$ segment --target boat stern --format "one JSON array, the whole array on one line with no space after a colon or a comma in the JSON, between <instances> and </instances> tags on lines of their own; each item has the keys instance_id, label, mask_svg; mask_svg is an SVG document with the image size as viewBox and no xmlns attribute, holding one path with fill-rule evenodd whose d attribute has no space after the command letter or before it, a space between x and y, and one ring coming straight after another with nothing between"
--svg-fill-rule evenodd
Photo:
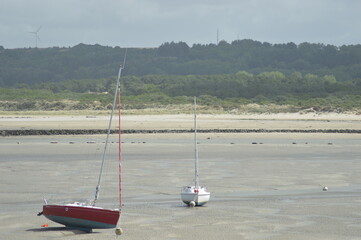
<instances>
[{"instance_id":1,"label":"boat stern","mask_svg":"<svg viewBox=\"0 0 361 240\"><path fill-rule=\"evenodd\" d=\"M210 198L210 193L206 191L207 190L203 187L187 186L183 188L181 194L181 198L184 203L188 205L192 202L196 203L195 204L195 206L202 206L208 202Z\"/></svg>"}]
</instances>

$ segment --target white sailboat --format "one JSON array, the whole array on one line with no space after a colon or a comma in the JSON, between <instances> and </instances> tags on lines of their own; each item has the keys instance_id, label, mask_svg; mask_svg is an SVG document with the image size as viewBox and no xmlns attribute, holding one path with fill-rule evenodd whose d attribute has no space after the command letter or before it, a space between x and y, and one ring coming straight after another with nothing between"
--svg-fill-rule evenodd
<instances>
[{"instance_id":1,"label":"white sailboat","mask_svg":"<svg viewBox=\"0 0 361 240\"><path fill-rule=\"evenodd\" d=\"M194 186L186 186L182 188L181 194L181 198L183 202L189 206L193 207L196 206L201 206L205 204L209 201L210 197L210 192L207 192L206 188L202 186L201 187L199 183L198 162L198 157L197 136L197 122L196 101L196 97L194 97L194 134L195 156L195 181Z\"/></svg>"}]
</instances>

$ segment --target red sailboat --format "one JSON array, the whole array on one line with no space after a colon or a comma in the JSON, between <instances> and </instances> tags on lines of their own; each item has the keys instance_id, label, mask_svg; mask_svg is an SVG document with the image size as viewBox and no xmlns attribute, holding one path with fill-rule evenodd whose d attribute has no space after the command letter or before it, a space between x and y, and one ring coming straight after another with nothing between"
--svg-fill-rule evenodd
<instances>
[{"instance_id":1,"label":"red sailboat","mask_svg":"<svg viewBox=\"0 0 361 240\"><path fill-rule=\"evenodd\" d=\"M66 227L80 229L87 232L91 232L94 229L105 229L116 228L121 215L122 199L122 181L121 148L121 119L120 115L121 111L120 94L120 80L121 72L124 67L125 59L122 67L121 65L119 70L114 98L113 106L110 118L108 130L106 139L104 149L98 182L96 187L94 199L89 203L83 203L77 202L68 204L54 205L49 205L46 200L43 206L43 211L38 214L38 216L43 215L47 218L53 221L66 226ZM117 101L118 98L118 104L119 144L118 158L119 164L119 209L106 209L95 206L96 202L98 199L106 152L109 141L109 139L113 115ZM121 235L122 230L118 227L116 233Z\"/></svg>"}]
</instances>

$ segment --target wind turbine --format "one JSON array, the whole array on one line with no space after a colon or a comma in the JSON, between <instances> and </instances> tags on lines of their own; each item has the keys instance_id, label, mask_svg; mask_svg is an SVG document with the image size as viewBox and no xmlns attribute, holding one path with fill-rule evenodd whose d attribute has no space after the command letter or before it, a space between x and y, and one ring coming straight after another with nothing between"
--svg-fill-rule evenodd
<instances>
[{"instance_id":1,"label":"wind turbine","mask_svg":"<svg viewBox=\"0 0 361 240\"><path fill-rule=\"evenodd\" d=\"M40 42L40 39L38 35L38 33L40 30L42 26L40 26L37 30L33 32L29 32L29 33L34 34L35 38L36 48L37 48L38 39Z\"/></svg>"}]
</instances>

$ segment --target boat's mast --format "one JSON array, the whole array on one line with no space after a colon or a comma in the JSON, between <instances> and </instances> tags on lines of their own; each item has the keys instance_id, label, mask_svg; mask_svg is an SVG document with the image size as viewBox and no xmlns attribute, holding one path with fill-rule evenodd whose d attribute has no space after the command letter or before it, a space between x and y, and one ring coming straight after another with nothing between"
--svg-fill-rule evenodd
<instances>
[{"instance_id":1,"label":"boat's mast","mask_svg":"<svg viewBox=\"0 0 361 240\"><path fill-rule=\"evenodd\" d=\"M107 150L111 128L112 120L117 98L118 92L120 88L120 78L122 67L121 65L118 74L117 82L114 97L113 105L109 122L108 130L103 153L102 158L102 162L99 175L98 182L96 187L95 196L92 204L95 205L96 202L99 196L100 184L102 176L104 165L106 152Z\"/></svg>"},{"instance_id":2,"label":"boat's mast","mask_svg":"<svg viewBox=\"0 0 361 240\"><path fill-rule=\"evenodd\" d=\"M194 136L195 154L195 187L198 187L199 185L198 165L198 154L197 137L197 116L196 101L196 97L194 97Z\"/></svg>"}]
</instances>

